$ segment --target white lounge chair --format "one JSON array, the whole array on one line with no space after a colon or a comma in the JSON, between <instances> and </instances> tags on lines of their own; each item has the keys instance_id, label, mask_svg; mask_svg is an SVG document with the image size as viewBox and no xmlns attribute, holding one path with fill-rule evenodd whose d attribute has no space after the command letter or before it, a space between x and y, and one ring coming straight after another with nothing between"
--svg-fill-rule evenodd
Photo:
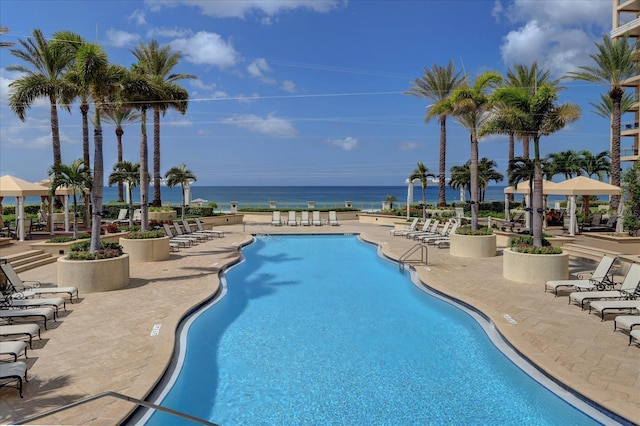
<instances>
[{"instance_id":1,"label":"white lounge chair","mask_svg":"<svg viewBox=\"0 0 640 426\"><path fill-rule=\"evenodd\" d=\"M435 239L440 239L446 237L453 223L451 220L448 220L440 231L435 234L430 234L422 236L418 238L421 242L425 243L429 243L430 240Z\"/></svg>"},{"instance_id":2,"label":"white lounge chair","mask_svg":"<svg viewBox=\"0 0 640 426\"><path fill-rule=\"evenodd\" d=\"M630 300L599 300L591 302L589 308L589 313L596 312L600 312L601 320L604 321L604 317L608 310L613 310L617 311L626 310L635 311L640 314L640 300Z\"/></svg>"},{"instance_id":3,"label":"white lounge chair","mask_svg":"<svg viewBox=\"0 0 640 426\"><path fill-rule=\"evenodd\" d=\"M618 329L626 329L631 330L635 327L640 325L640 315L617 315L614 320L614 332Z\"/></svg>"},{"instance_id":4,"label":"white lounge chair","mask_svg":"<svg viewBox=\"0 0 640 426\"><path fill-rule=\"evenodd\" d=\"M206 241L207 237L201 235L187 234L183 232L181 227L179 223L173 221L173 225L175 230L175 236L192 240L195 243Z\"/></svg>"},{"instance_id":5,"label":"white lounge chair","mask_svg":"<svg viewBox=\"0 0 640 426\"><path fill-rule=\"evenodd\" d=\"M629 345L631 345L634 339L640 342L640 329L635 329L637 330L631 330L629 334Z\"/></svg>"},{"instance_id":6,"label":"white lounge chair","mask_svg":"<svg viewBox=\"0 0 640 426\"><path fill-rule=\"evenodd\" d=\"M53 287L43 287L41 282L37 281L22 281L17 274L10 263L5 263L0 265L0 268L7 278L9 284L13 287L12 291L16 293L22 293L24 297L31 297L35 295L52 294L56 294L65 293L69 295L71 303L73 303L73 297L78 298L78 288L73 286L61 287L51 286ZM28 285L24 283L29 283Z\"/></svg>"},{"instance_id":7,"label":"white lounge chair","mask_svg":"<svg viewBox=\"0 0 640 426\"><path fill-rule=\"evenodd\" d=\"M127 225L129 224L129 220L127 218L129 210L125 208L124 209L120 209L119 212L117 219L109 222L123 225Z\"/></svg>"},{"instance_id":8,"label":"white lounge chair","mask_svg":"<svg viewBox=\"0 0 640 426\"><path fill-rule=\"evenodd\" d=\"M163 223L163 227L166 235L170 238L170 243L177 244L178 246L187 247L192 245L196 242L193 240L194 239L177 237L173 232L170 227L167 223Z\"/></svg>"},{"instance_id":9,"label":"white lounge chair","mask_svg":"<svg viewBox=\"0 0 640 426\"><path fill-rule=\"evenodd\" d=\"M423 228L421 228L415 231L405 233L406 238L414 238L414 236L419 235L419 234L429 232L433 222L433 219L426 219L422 227Z\"/></svg>"},{"instance_id":10,"label":"white lounge chair","mask_svg":"<svg viewBox=\"0 0 640 426\"><path fill-rule=\"evenodd\" d=\"M614 287L613 276L610 271L617 257L604 255L593 272L580 272L575 275L579 279L569 280L550 280L545 283L545 293L548 289L552 291L557 298L557 290L561 287L572 287L578 290L613 290ZM586 278L587 274L591 277Z\"/></svg>"},{"instance_id":11,"label":"white lounge chair","mask_svg":"<svg viewBox=\"0 0 640 426\"><path fill-rule=\"evenodd\" d=\"M412 221L410 225L402 228L391 230L390 231L390 235L394 236L405 235L410 232L415 232L418 224L419 218L415 217Z\"/></svg>"},{"instance_id":12,"label":"white lounge chair","mask_svg":"<svg viewBox=\"0 0 640 426\"><path fill-rule=\"evenodd\" d=\"M13 361L16 362L20 354L23 352L26 359L27 357L27 344L23 341L2 341L0 344L0 355L11 355L14 357Z\"/></svg>"},{"instance_id":13,"label":"white lounge chair","mask_svg":"<svg viewBox=\"0 0 640 426\"><path fill-rule=\"evenodd\" d=\"M337 212L335 211L329 211L329 224L332 226L338 226L339 224L337 218Z\"/></svg>"},{"instance_id":14,"label":"white lounge chair","mask_svg":"<svg viewBox=\"0 0 640 426\"><path fill-rule=\"evenodd\" d=\"M304 209L301 213L301 217L300 224L302 226L310 226L311 224L310 220L309 219L309 211L305 210Z\"/></svg>"},{"instance_id":15,"label":"white lounge chair","mask_svg":"<svg viewBox=\"0 0 640 426\"><path fill-rule=\"evenodd\" d=\"M19 392L20 398L23 398L22 392L23 388L23 377L25 382L28 382L27 377L27 364L21 360L16 362L4 363L0 363L0 379L3 383L3 386L7 386L8 383L16 382L16 387Z\"/></svg>"},{"instance_id":16,"label":"white lounge chair","mask_svg":"<svg viewBox=\"0 0 640 426\"><path fill-rule=\"evenodd\" d=\"M633 297L638 295L640 284L640 264L632 264L628 271L622 284L620 290L598 291L592 291L572 292L569 296L569 304L579 302L582 309L584 309L584 303L600 299L616 299Z\"/></svg>"},{"instance_id":17,"label":"white lounge chair","mask_svg":"<svg viewBox=\"0 0 640 426\"><path fill-rule=\"evenodd\" d=\"M313 211L312 214L312 224L315 226L322 226L322 222L320 216L320 212L318 211Z\"/></svg>"},{"instance_id":18,"label":"white lounge chair","mask_svg":"<svg viewBox=\"0 0 640 426\"><path fill-rule=\"evenodd\" d=\"M27 323L23 324L1 325L0 328L0 336L7 337L20 336L24 335L29 337L29 347L33 349L32 345L33 337L37 335L37 337L41 339L40 328L37 324L31 323Z\"/></svg>"},{"instance_id":19,"label":"white lounge chair","mask_svg":"<svg viewBox=\"0 0 640 426\"><path fill-rule=\"evenodd\" d=\"M433 221L427 229L423 231L417 232L417 231L410 234L411 238L415 239L413 240L418 240L425 236L434 235L439 235L438 228L440 224L439 220L433 220Z\"/></svg>"},{"instance_id":20,"label":"white lounge chair","mask_svg":"<svg viewBox=\"0 0 640 426\"><path fill-rule=\"evenodd\" d=\"M459 220L454 220L450 226L443 236L439 237L435 237L427 238L426 242L430 245L435 245L441 248L448 247L450 242L451 235L455 233L460 224Z\"/></svg>"},{"instance_id":21,"label":"white lounge chair","mask_svg":"<svg viewBox=\"0 0 640 426\"><path fill-rule=\"evenodd\" d=\"M204 228L204 224L202 222L199 218L195 218L195 220L198 231L212 234L213 235L220 238L224 237L224 231L210 230Z\"/></svg>"},{"instance_id":22,"label":"white lounge chair","mask_svg":"<svg viewBox=\"0 0 640 426\"><path fill-rule=\"evenodd\" d=\"M271 225L274 226L280 226L282 225L281 216L281 212L276 210L275 209L272 213L272 218Z\"/></svg>"},{"instance_id":23,"label":"white lounge chair","mask_svg":"<svg viewBox=\"0 0 640 426\"><path fill-rule=\"evenodd\" d=\"M216 237L213 234L197 230L193 230L187 220L186 219L182 221L186 236L187 235L200 236L204 238L204 240L208 240Z\"/></svg>"},{"instance_id":24,"label":"white lounge chair","mask_svg":"<svg viewBox=\"0 0 640 426\"><path fill-rule=\"evenodd\" d=\"M52 318L55 323L55 310L50 307L43 307L39 308L19 309L0 309L0 317L9 321L18 318L40 318L44 323L44 327L46 331L47 327L47 321Z\"/></svg>"},{"instance_id":25,"label":"white lounge chair","mask_svg":"<svg viewBox=\"0 0 640 426\"><path fill-rule=\"evenodd\" d=\"M6 303L9 308L29 308L46 307L50 307L54 308L55 312L55 317L58 318L60 308L66 310L66 306L65 299L60 297L48 298L20 298L6 297Z\"/></svg>"},{"instance_id":26,"label":"white lounge chair","mask_svg":"<svg viewBox=\"0 0 640 426\"><path fill-rule=\"evenodd\" d=\"M297 226L298 224L296 217L296 212L294 211L289 211L288 214L287 226Z\"/></svg>"}]
</instances>

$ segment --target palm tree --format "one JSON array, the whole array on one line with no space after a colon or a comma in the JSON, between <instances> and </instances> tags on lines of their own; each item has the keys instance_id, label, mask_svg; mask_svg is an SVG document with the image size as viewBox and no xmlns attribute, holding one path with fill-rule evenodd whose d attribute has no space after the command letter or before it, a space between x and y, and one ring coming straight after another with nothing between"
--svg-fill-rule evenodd
<instances>
[{"instance_id":1,"label":"palm tree","mask_svg":"<svg viewBox=\"0 0 640 426\"><path fill-rule=\"evenodd\" d=\"M572 150L567 150L559 152L546 154L545 160L548 164L549 170L551 176L558 175L562 175L565 179L569 179L580 174L580 162L581 160L580 153Z\"/></svg>"},{"instance_id":2,"label":"palm tree","mask_svg":"<svg viewBox=\"0 0 640 426\"><path fill-rule=\"evenodd\" d=\"M411 88L405 94L413 95L417 97L430 99L436 103L444 102L449 97L453 90L457 89L463 82L463 77L460 71L456 71L452 60L446 67L433 64L430 70L426 68L423 71L423 76L414 80ZM437 115L440 126L439 161L439 172L438 176L439 182L438 200L437 207L446 206L445 182L446 162L446 119L451 112L441 108L435 109L428 107L424 122L428 122Z\"/></svg>"},{"instance_id":3,"label":"palm tree","mask_svg":"<svg viewBox=\"0 0 640 426\"><path fill-rule=\"evenodd\" d=\"M62 78L63 74L73 57L67 50L54 49L51 42L47 41L40 29L33 29L33 37L18 41L21 48L11 49L11 54L24 61L28 65L9 65L7 70L25 73L22 77L9 84L9 106L21 121L25 121L27 111L38 98L48 98L50 106L50 120L52 135L53 157L53 165L62 164L57 107L58 99L63 98L67 88ZM61 106L68 111L69 106Z\"/></svg>"},{"instance_id":4,"label":"palm tree","mask_svg":"<svg viewBox=\"0 0 640 426\"><path fill-rule=\"evenodd\" d=\"M410 174L409 180L412 181L416 179L420 180L422 193L423 220L426 218L426 190L428 183L428 178L430 177L434 178L435 176L429 172L428 168L421 162L417 162L417 168Z\"/></svg>"},{"instance_id":5,"label":"palm tree","mask_svg":"<svg viewBox=\"0 0 640 426\"><path fill-rule=\"evenodd\" d=\"M610 184L620 187L620 135L621 129L620 124L622 112L621 105L624 94L623 81L637 74L638 66L635 60L635 43L630 43L627 36L612 41L607 35L603 35L602 44L596 43L597 53L589 55L596 66L579 66L579 71L567 73L570 79L599 83L604 83L609 85L608 95L612 101L611 130L611 163ZM611 209L616 210L620 201L620 196L611 196Z\"/></svg>"},{"instance_id":6,"label":"palm tree","mask_svg":"<svg viewBox=\"0 0 640 426\"><path fill-rule=\"evenodd\" d=\"M464 165L452 166L450 169L450 174L451 176L448 185L453 189L458 190L462 188L464 192L465 190L471 198L470 189L471 178L470 169L470 160Z\"/></svg>"},{"instance_id":7,"label":"palm tree","mask_svg":"<svg viewBox=\"0 0 640 426\"><path fill-rule=\"evenodd\" d=\"M394 195L387 195L385 202L389 204L389 207L392 211L393 209L393 204L397 201L397 197Z\"/></svg>"},{"instance_id":8,"label":"palm tree","mask_svg":"<svg viewBox=\"0 0 640 426\"><path fill-rule=\"evenodd\" d=\"M90 97L93 102L95 113L93 121L94 129L94 157L93 180L95 184L92 193L93 216L91 224L92 228L91 246L90 251L95 252L100 246L100 231L104 180L103 157L103 141L101 119L109 99L112 94L122 83L128 71L123 67L109 64L108 57L102 47L89 43L85 43L78 49L75 61L76 67L73 71L75 75L70 78L74 81L80 81L81 85L87 87Z\"/></svg>"},{"instance_id":9,"label":"palm tree","mask_svg":"<svg viewBox=\"0 0 640 426\"><path fill-rule=\"evenodd\" d=\"M489 71L478 76L473 84L466 84L453 91L448 101L441 106L445 108L451 108L454 116L459 123L468 130L470 134L471 155L470 162L471 229L478 230L478 198L479 190L478 167L478 143L481 130L487 118L490 106L488 92L503 80L500 74L494 71Z\"/></svg>"},{"instance_id":10,"label":"palm tree","mask_svg":"<svg viewBox=\"0 0 640 426\"><path fill-rule=\"evenodd\" d=\"M73 228L73 237L77 239L77 192L84 192L85 188L92 189L92 183L91 172L82 159L76 159L71 165L61 164L52 166L49 171L49 176L53 176L50 189L53 197L57 188L63 186L72 190L73 196L73 209L74 213Z\"/></svg>"},{"instance_id":11,"label":"palm tree","mask_svg":"<svg viewBox=\"0 0 640 426\"><path fill-rule=\"evenodd\" d=\"M140 43L138 47L132 51L138 62L137 64L144 74L153 80L160 86L162 86L165 93L165 98L156 100L153 105L154 113L154 154L153 158L154 168L153 180L154 184L154 196L152 204L156 206L161 206L160 140L160 113L165 113L169 109L174 109L182 114L186 113L188 102L188 91L173 82L180 80L197 78L194 74L172 73L173 68L177 65L182 56L182 52L171 52L171 46L160 47L155 39L146 44Z\"/></svg>"},{"instance_id":12,"label":"palm tree","mask_svg":"<svg viewBox=\"0 0 640 426\"><path fill-rule=\"evenodd\" d=\"M584 150L580 152L579 165L580 172L584 172L589 177L596 175L600 181L603 181L604 175L610 173L610 163L608 151L604 151L594 155L589 150ZM590 196L586 195L584 197L584 202L585 222L588 221L588 214L590 210Z\"/></svg>"},{"instance_id":13,"label":"palm tree","mask_svg":"<svg viewBox=\"0 0 640 426\"><path fill-rule=\"evenodd\" d=\"M177 185L181 185L182 204L181 217L184 222L185 216L185 210L186 206L185 201L185 186L189 185L191 181L196 181L197 179L191 170L187 169L184 163L179 166L170 168L165 174L166 183L169 188L172 188Z\"/></svg>"},{"instance_id":14,"label":"palm tree","mask_svg":"<svg viewBox=\"0 0 640 426\"><path fill-rule=\"evenodd\" d=\"M12 42L0 42L0 48L4 48L11 47L15 44ZM9 28L0 26L0 36L9 32Z\"/></svg>"},{"instance_id":15,"label":"palm tree","mask_svg":"<svg viewBox=\"0 0 640 426\"><path fill-rule=\"evenodd\" d=\"M140 119L140 115L133 110L131 106L120 103L105 110L103 117L104 120L113 123L115 126L115 131L117 142L117 163L123 162L123 151L122 138L124 134L124 130L123 125L127 123L132 123ZM123 181L118 181L118 202L124 202L124 194Z\"/></svg>"},{"instance_id":16,"label":"palm tree","mask_svg":"<svg viewBox=\"0 0 640 426\"><path fill-rule=\"evenodd\" d=\"M557 105L558 89L552 85L546 84L536 89L535 94L521 88L505 87L498 88L492 96L492 100L508 106L508 114L515 118L520 124L517 129L517 133L527 133L532 136L534 147L534 156L533 160L534 172L532 200L532 207L534 212L532 226L534 245L542 248L542 229L544 216L543 201L543 191L542 187L543 175L542 160L540 156L540 139L564 128L567 124L576 120L580 117L580 109L577 105L568 103ZM513 118L505 121L493 120L490 127L491 132L502 133L512 126L514 122Z\"/></svg>"},{"instance_id":17,"label":"palm tree","mask_svg":"<svg viewBox=\"0 0 640 426\"><path fill-rule=\"evenodd\" d=\"M486 190L490 182L493 181L497 183L504 180L504 176L496 170L497 162L486 157L483 157L479 162L478 178L479 180L479 188L480 192L479 197L479 201L485 201Z\"/></svg>"},{"instance_id":18,"label":"palm tree","mask_svg":"<svg viewBox=\"0 0 640 426\"><path fill-rule=\"evenodd\" d=\"M133 163L126 161L118 161L113 167L113 171L109 176L108 181L108 185L111 186L116 183L122 185L123 181L127 183L129 206L129 225L133 227L133 203L132 190L140 184L140 163Z\"/></svg>"},{"instance_id":19,"label":"palm tree","mask_svg":"<svg viewBox=\"0 0 640 426\"><path fill-rule=\"evenodd\" d=\"M531 94L535 93L536 88L546 84L556 87L560 90L565 89L558 86L560 81L556 79L551 79L551 71L539 67L536 60L529 66L522 64L516 64L507 71L505 85L513 87L517 87L526 90ZM523 147L522 157L529 158L530 136L527 134L516 135L522 139ZM512 130L509 134L510 140L510 145L513 143L513 138L516 136ZM514 157L510 155L509 160L512 160ZM510 148L510 152L513 150Z\"/></svg>"}]
</instances>

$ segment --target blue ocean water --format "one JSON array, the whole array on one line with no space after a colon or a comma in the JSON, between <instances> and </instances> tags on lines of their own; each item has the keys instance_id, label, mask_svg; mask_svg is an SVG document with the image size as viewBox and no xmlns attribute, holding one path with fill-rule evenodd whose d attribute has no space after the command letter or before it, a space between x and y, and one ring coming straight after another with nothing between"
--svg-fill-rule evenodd
<instances>
[{"instance_id":1,"label":"blue ocean water","mask_svg":"<svg viewBox=\"0 0 640 426\"><path fill-rule=\"evenodd\" d=\"M274 236L262 238L244 250L246 261L230 270L226 276L227 292L219 302L200 313L188 329L183 363L176 381L160 404L223 425L361 425L374 424L397 425L421 424L484 425L590 425L596 422L547 390L497 350L478 323L461 310L420 290L404 275L398 273L397 264L377 257L375 247L362 243L352 236ZM179 419L156 412L149 421L150 425L183 425Z\"/></svg>"}]
</instances>

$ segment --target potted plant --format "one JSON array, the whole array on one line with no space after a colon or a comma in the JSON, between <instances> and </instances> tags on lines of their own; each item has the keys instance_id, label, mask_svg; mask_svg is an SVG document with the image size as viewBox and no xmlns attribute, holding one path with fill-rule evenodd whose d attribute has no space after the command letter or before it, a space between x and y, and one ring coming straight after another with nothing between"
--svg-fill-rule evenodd
<instances>
[{"instance_id":1,"label":"potted plant","mask_svg":"<svg viewBox=\"0 0 640 426\"><path fill-rule=\"evenodd\" d=\"M128 254L132 263L145 262L151 262L168 260L170 256L170 250L169 237L162 231L156 229L151 231L138 231L130 232L127 237L121 237L119 241L122 247L124 252Z\"/></svg>"},{"instance_id":2,"label":"potted plant","mask_svg":"<svg viewBox=\"0 0 640 426\"><path fill-rule=\"evenodd\" d=\"M470 226L463 226L457 228L455 232L450 236L450 255L460 257L481 258L492 257L496 256L497 239L490 227L481 227L477 230L472 230Z\"/></svg>"},{"instance_id":3,"label":"potted plant","mask_svg":"<svg viewBox=\"0 0 640 426\"><path fill-rule=\"evenodd\" d=\"M503 254L503 276L507 279L522 283L543 284L550 280L564 280L568 279L568 254L558 247L553 247L547 239L542 238L542 247L533 245L533 236L525 236L512 239L509 248L504 249Z\"/></svg>"},{"instance_id":4,"label":"potted plant","mask_svg":"<svg viewBox=\"0 0 640 426\"><path fill-rule=\"evenodd\" d=\"M68 255L59 257L57 261L57 281L60 286L76 286L81 293L89 293L120 289L126 287L129 283L129 255L123 252L122 246L116 243L102 242L99 249L95 251L90 251L90 241L86 240L73 244Z\"/></svg>"}]
</instances>

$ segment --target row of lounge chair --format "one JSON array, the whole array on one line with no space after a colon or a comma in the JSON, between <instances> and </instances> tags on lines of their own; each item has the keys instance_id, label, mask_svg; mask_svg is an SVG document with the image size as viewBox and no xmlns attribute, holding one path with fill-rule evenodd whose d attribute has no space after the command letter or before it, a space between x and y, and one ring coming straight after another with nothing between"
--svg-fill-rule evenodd
<instances>
[{"instance_id":1,"label":"row of lounge chair","mask_svg":"<svg viewBox=\"0 0 640 426\"><path fill-rule=\"evenodd\" d=\"M405 228L391 230L390 234L394 236L401 236L422 242L423 244L434 245L440 248L446 248L450 246L450 235L455 233L460 224L460 220L455 218L451 218L444 223L440 229L440 221L436 219L426 219L421 229L417 229L418 218L415 218L411 224Z\"/></svg>"},{"instance_id":2,"label":"row of lounge chair","mask_svg":"<svg viewBox=\"0 0 640 426\"><path fill-rule=\"evenodd\" d=\"M629 346L635 340L640 342L640 264L631 264L624 277L623 281L619 284L614 281L612 270L617 257L604 255L593 272L579 272L574 280L554 280L545 282L545 291L552 291L557 297L559 289L572 289L568 296L568 303L579 305L583 311L588 303L588 313L599 313L601 321L605 321L605 316L609 314L615 314L614 331L621 329L629 330Z\"/></svg>"},{"instance_id":3,"label":"row of lounge chair","mask_svg":"<svg viewBox=\"0 0 640 426\"><path fill-rule=\"evenodd\" d=\"M224 231L209 230L205 229L203 223L196 217L195 222L197 229L193 230L187 220L183 220L181 225L177 222L173 222L172 225L165 223L163 224L163 228L166 235L170 237L170 250L177 250L181 247L187 247L214 238L220 238L224 237Z\"/></svg>"},{"instance_id":4,"label":"row of lounge chair","mask_svg":"<svg viewBox=\"0 0 640 426\"><path fill-rule=\"evenodd\" d=\"M66 310L66 299L52 296L65 293L69 298L70 303L74 303L74 298L78 300L78 289L74 287L46 287L37 281L22 281L10 263L6 262L0 265L5 283L2 289L2 298L0 310L0 357L11 357L9 362L0 362L0 386L11 386L17 389L21 398L23 397L23 380L28 383L26 362L17 360L23 354L27 360L27 347L32 350L34 337L41 338L40 326L32 321L41 321L46 331L49 321L57 321L60 310Z\"/></svg>"},{"instance_id":5,"label":"row of lounge chair","mask_svg":"<svg viewBox=\"0 0 640 426\"><path fill-rule=\"evenodd\" d=\"M332 226L338 226L337 213L336 211L329 211L328 218L325 222L321 218L320 211L312 211L312 217L310 221L309 216L309 211L303 210L298 221L296 211L288 211L288 218L284 220L281 212L276 210L272 214L271 226L280 226L284 225L291 226L321 226L326 223Z\"/></svg>"}]
</instances>

